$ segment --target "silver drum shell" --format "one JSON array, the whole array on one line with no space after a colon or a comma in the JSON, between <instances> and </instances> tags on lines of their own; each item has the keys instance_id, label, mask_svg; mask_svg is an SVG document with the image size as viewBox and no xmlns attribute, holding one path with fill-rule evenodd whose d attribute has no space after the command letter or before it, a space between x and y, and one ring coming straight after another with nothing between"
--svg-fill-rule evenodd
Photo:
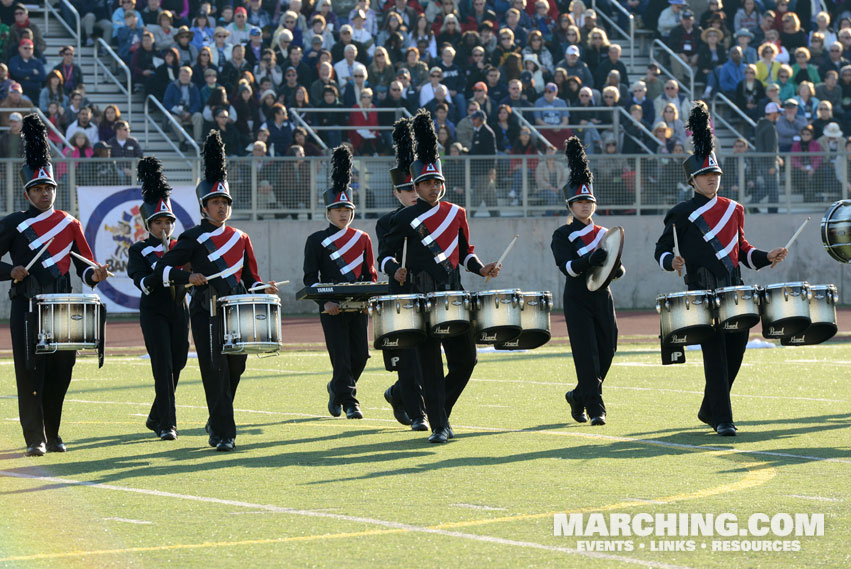
<instances>
[{"instance_id":1,"label":"silver drum shell","mask_svg":"<svg viewBox=\"0 0 851 569\"><path fill-rule=\"evenodd\" d=\"M656 310L660 315L660 322L662 338L662 343L666 345L685 345L698 344L708 339L715 333L713 307L713 292L709 290L697 290L661 295L657 296Z\"/></svg>"},{"instance_id":2,"label":"silver drum shell","mask_svg":"<svg viewBox=\"0 0 851 569\"><path fill-rule=\"evenodd\" d=\"M69 294L42 294L34 297L38 312L38 327L36 352L74 351L84 349L97 349L100 344L100 320L101 302L96 294Z\"/></svg>"},{"instance_id":3,"label":"silver drum shell","mask_svg":"<svg viewBox=\"0 0 851 569\"><path fill-rule=\"evenodd\" d=\"M460 335L465 333L471 328L471 313L472 303L470 294L463 291L449 291L445 292L435 292L426 294L426 308L428 324L428 333L432 336L440 338L446 338Z\"/></svg>"},{"instance_id":4,"label":"silver drum shell","mask_svg":"<svg viewBox=\"0 0 851 569\"><path fill-rule=\"evenodd\" d=\"M551 327L550 314L552 307L552 295L550 291L540 292L521 292L521 333L517 338L495 345L496 349L505 350L534 349L547 343L551 337L550 325Z\"/></svg>"},{"instance_id":5,"label":"silver drum shell","mask_svg":"<svg viewBox=\"0 0 851 569\"><path fill-rule=\"evenodd\" d=\"M733 286L720 288L714 291L715 304L717 311L717 320L719 330L730 333L745 331L756 325L760 321L759 304L761 295L759 286Z\"/></svg>"},{"instance_id":6,"label":"silver drum shell","mask_svg":"<svg viewBox=\"0 0 851 569\"><path fill-rule=\"evenodd\" d=\"M410 348L422 343L426 337L425 316L424 310L425 296L420 294L408 294L406 295L387 295L370 298L367 306L368 312L372 317L374 342L373 346L377 349L399 349Z\"/></svg>"},{"instance_id":7,"label":"silver drum shell","mask_svg":"<svg viewBox=\"0 0 851 569\"><path fill-rule=\"evenodd\" d=\"M515 339L519 336L522 330L521 313L522 298L518 289L501 289L503 290L484 291L477 293L475 299L475 327L476 343L481 344L497 344Z\"/></svg>"},{"instance_id":8,"label":"silver drum shell","mask_svg":"<svg viewBox=\"0 0 851 569\"><path fill-rule=\"evenodd\" d=\"M222 322L222 353L228 355L276 353L280 351L282 340L280 306L280 299L277 295L263 294L245 294L221 297L218 301Z\"/></svg>"},{"instance_id":9,"label":"silver drum shell","mask_svg":"<svg viewBox=\"0 0 851 569\"><path fill-rule=\"evenodd\" d=\"M760 310L762 321L762 333L765 338L780 339L798 334L804 331L811 323L810 312L810 288L808 282L788 282L768 285L763 289Z\"/></svg>"},{"instance_id":10,"label":"silver drum shell","mask_svg":"<svg viewBox=\"0 0 851 569\"><path fill-rule=\"evenodd\" d=\"M802 333L781 339L781 345L812 345L821 343L833 337L837 333L836 305L839 299L837 287L831 283L826 285L811 285L810 314L811 323Z\"/></svg>"}]
</instances>

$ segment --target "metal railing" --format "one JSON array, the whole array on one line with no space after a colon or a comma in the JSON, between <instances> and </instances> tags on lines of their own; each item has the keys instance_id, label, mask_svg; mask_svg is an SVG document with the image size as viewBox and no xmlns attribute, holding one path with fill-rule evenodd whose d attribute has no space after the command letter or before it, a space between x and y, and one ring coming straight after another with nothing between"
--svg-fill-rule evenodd
<instances>
[{"instance_id":1,"label":"metal railing","mask_svg":"<svg viewBox=\"0 0 851 569\"><path fill-rule=\"evenodd\" d=\"M305 129L308 134L319 146L324 151L330 150L328 146L299 113L295 108L291 109L289 114L299 126Z\"/></svg>"},{"instance_id":2,"label":"metal railing","mask_svg":"<svg viewBox=\"0 0 851 569\"><path fill-rule=\"evenodd\" d=\"M167 109L152 95L148 95L145 100L144 107L145 129L145 143L150 144L149 127L153 127L181 158L185 159L187 164L192 170L194 179L198 179L200 168L200 149L193 137L189 135L183 127ZM153 104L163 117L170 125L174 133L180 136L183 142L185 142L194 149L194 156L187 157L180 148L180 143L176 144L172 137L167 134L160 126L155 117L151 114L149 104Z\"/></svg>"},{"instance_id":3,"label":"metal railing","mask_svg":"<svg viewBox=\"0 0 851 569\"><path fill-rule=\"evenodd\" d=\"M619 107L621 116L632 124L636 128L650 138L654 138L652 131L645 126L642 122L636 119L623 107ZM652 155L653 151L641 140L624 131L624 136L628 136L646 152Z\"/></svg>"},{"instance_id":4,"label":"metal railing","mask_svg":"<svg viewBox=\"0 0 851 569\"><path fill-rule=\"evenodd\" d=\"M668 77L677 81L681 88L687 92L692 99L694 95L695 74L693 69L672 50L660 40L656 38L651 45L650 52L651 61L657 65L662 72ZM686 71L689 78L689 84L687 88L682 82L656 57L656 46L669 55L668 56L678 63Z\"/></svg>"},{"instance_id":5,"label":"metal railing","mask_svg":"<svg viewBox=\"0 0 851 569\"><path fill-rule=\"evenodd\" d=\"M132 120L132 75L128 66L102 38L98 38L95 44L94 55L94 83L96 90L100 80L99 69L103 72L106 77L110 79L127 98L127 108L128 120ZM101 59L100 50L105 51L113 64L126 74L126 84L123 83L114 75L110 66Z\"/></svg>"},{"instance_id":6,"label":"metal railing","mask_svg":"<svg viewBox=\"0 0 851 569\"><path fill-rule=\"evenodd\" d=\"M407 109L403 107L393 108L378 108L364 109L352 107L353 108L331 108L309 107L301 108L288 108L289 114L296 116L302 125L308 125L304 119L303 114L316 113L338 113L353 114L354 112L377 113L397 113L409 118L412 116ZM316 131L322 131L339 130L349 125L320 126L312 125L307 128ZM368 130L392 130L394 126L390 125L385 125L369 126Z\"/></svg>"},{"instance_id":7,"label":"metal railing","mask_svg":"<svg viewBox=\"0 0 851 569\"><path fill-rule=\"evenodd\" d=\"M78 65L81 65L81 21L79 13L72 3L68 0L60 0L60 4L64 6L74 18L76 26L72 28L65 20L60 12L48 1L44 1L45 11L45 33L47 30L48 18L48 14L52 13L56 19L74 38L76 43L75 60Z\"/></svg>"},{"instance_id":8,"label":"metal railing","mask_svg":"<svg viewBox=\"0 0 851 569\"><path fill-rule=\"evenodd\" d=\"M732 132L737 137L745 140L747 144L750 148L755 148L748 136L744 135L728 121L716 110L718 101L723 103L735 113L746 124L751 128L755 128L756 124L749 116L724 94L719 92L715 94L711 101L711 107L712 117L717 120Z\"/></svg>"},{"instance_id":9,"label":"metal railing","mask_svg":"<svg viewBox=\"0 0 851 569\"><path fill-rule=\"evenodd\" d=\"M592 7L600 18L607 23L610 28L620 33L628 42L630 50L629 56L630 68L634 68L635 40L635 17L618 2L611 2L609 5L613 7L627 18L629 31L625 31L607 14L597 9L596 0L592 0Z\"/></svg>"},{"instance_id":10,"label":"metal railing","mask_svg":"<svg viewBox=\"0 0 851 569\"><path fill-rule=\"evenodd\" d=\"M446 156L441 158L447 187L446 200L467 207L471 217L526 217L564 214L563 187L570 175L562 155L503 155L493 156ZM752 153L719 153L723 174L720 195L740 201L749 212L812 213L824 212L831 202L851 196L851 153L841 153L785 153L783 166L776 166L777 155ZM330 186L330 161L325 157L300 158L228 157L228 176L235 219L267 220L272 219L324 219L321 193ZM682 163L687 155L655 154L632 155L589 153L589 166L595 177L594 189L600 214L659 215L693 194L683 174ZM57 207L76 213L75 187L82 186L134 185L134 160L125 158L107 159L56 157L53 161L58 183ZM376 218L399 205L392 193L388 170L396 164L391 156L369 157L354 156L352 182L357 218ZM17 174L23 160L0 159L1 204L5 204L6 213L25 207L21 182ZM201 171L201 158L187 157L195 172ZM175 167L165 163L166 174Z\"/></svg>"}]
</instances>

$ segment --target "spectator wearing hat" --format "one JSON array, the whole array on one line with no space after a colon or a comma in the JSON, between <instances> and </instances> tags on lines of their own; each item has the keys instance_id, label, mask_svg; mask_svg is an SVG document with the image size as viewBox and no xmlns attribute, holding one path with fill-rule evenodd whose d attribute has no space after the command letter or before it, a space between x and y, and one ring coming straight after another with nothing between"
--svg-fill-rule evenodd
<instances>
[{"instance_id":1,"label":"spectator wearing hat","mask_svg":"<svg viewBox=\"0 0 851 569\"><path fill-rule=\"evenodd\" d=\"M174 32L174 46L178 51L183 62L194 62L198 59L199 49L194 45L191 42L194 37L194 33L186 26L181 26Z\"/></svg>"},{"instance_id":2,"label":"spectator wearing hat","mask_svg":"<svg viewBox=\"0 0 851 569\"><path fill-rule=\"evenodd\" d=\"M798 137L802 128L808 125L808 120L803 116L798 114L799 106L798 101L792 97L784 101L783 113L777 120L776 125L778 140L778 148L781 153L789 152L796 137Z\"/></svg>"},{"instance_id":3,"label":"spectator wearing hat","mask_svg":"<svg viewBox=\"0 0 851 569\"><path fill-rule=\"evenodd\" d=\"M360 44L370 59L373 57L375 48L375 38L366 27L366 14L364 10L360 9L354 11L350 21L352 25L352 40Z\"/></svg>"},{"instance_id":4,"label":"spectator wearing hat","mask_svg":"<svg viewBox=\"0 0 851 569\"><path fill-rule=\"evenodd\" d=\"M824 127L822 136L818 138L818 142L821 149L825 153L825 169L828 171L824 177L824 181L826 185L825 192L831 194L838 196L841 191L843 183L848 185L848 173L843 168L842 160L847 160L851 155L847 156L842 156L845 149L845 140L842 130L836 122L830 122Z\"/></svg>"},{"instance_id":5,"label":"spectator wearing hat","mask_svg":"<svg viewBox=\"0 0 851 569\"><path fill-rule=\"evenodd\" d=\"M202 142L203 129L204 123L200 93L197 87L192 81L192 69L187 66L179 67L178 79L169 83L164 95L163 104L181 125L192 125L192 137L198 143Z\"/></svg>"},{"instance_id":6,"label":"spectator wearing hat","mask_svg":"<svg viewBox=\"0 0 851 569\"><path fill-rule=\"evenodd\" d=\"M672 30L680 24L682 11L687 8L685 0L668 0L668 7L661 11L658 20L657 27L657 31L664 41L668 38Z\"/></svg>"},{"instance_id":7,"label":"spectator wearing hat","mask_svg":"<svg viewBox=\"0 0 851 569\"><path fill-rule=\"evenodd\" d=\"M7 95L0 103L0 109L5 108L24 108L33 107L34 104L30 98L24 95L22 87L17 81L11 83ZM0 126L9 126L10 114L5 112L0 112Z\"/></svg>"},{"instance_id":8,"label":"spectator wearing hat","mask_svg":"<svg viewBox=\"0 0 851 569\"><path fill-rule=\"evenodd\" d=\"M9 59L8 66L10 77L21 84L24 94L31 100L39 100L40 91L45 82L46 74L43 64L34 56L33 49L34 51L33 41L28 39L22 39L17 48L17 54Z\"/></svg>"},{"instance_id":9,"label":"spectator wearing hat","mask_svg":"<svg viewBox=\"0 0 851 569\"><path fill-rule=\"evenodd\" d=\"M703 98L707 98L713 88L717 90L719 82L718 73L719 67L725 63L727 59L726 51L722 42L725 34L720 29L714 28L707 28L701 32L701 41L697 51L696 72L695 81L706 83L706 87Z\"/></svg>"},{"instance_id":10,"label":"spectator wearing hat","mask_svg":"<svg viewBox=\"0 0 851 569\"><path fill-rule=\"evenodd\" d=\"M244 44L250 40L250 32L256 28L247 22L247 11L244 6L239 6L234 10L233 21L225 27L229 31L229 36L227 40L231 45Z\"/></svg>"},{"instance_id":11,"label":"spectator wearing hat","mask_svg":"<svg viewBox=\"0 0 851 569\"><path fill-rule=\"evenodd\" d=\"M693 12L688 9L683 9L680 14L680 22L669 33L667 44L678 56L688 66L694 69L697 65L698 54L698 50L701 44L701 31L695 25ZM671 65L673 74L683 82L687 75L686 71L679 62L673 60Z\"/></svg>"},{"instance_id":12,"label":"spectator wearing hat","mask_svg":"<svg viewBox=\"0 0 851 569\"><path fill-rule=\"evenodd\" d=\"M226 62L230 60L233 45L227 41L230 33L226 28L220 26L215 28L213 35L213 43L210 47L211 51L211 58L212 64L216 66L219 71L221 71Z\"/></svg>"},{"instance_id":13,"label":"spectator wearing hat","mask_svg":"<svg viewBox=\"0 0 851 569\"><path fill-rule=\"evenodd\" d=\"M117 36L118 54L125 63L129 65L132 60L133 53L138 49L141 44L144 29L141 25L135 11L128 11L125 15L125 25L118 30Z\"/></svg>"},{"instance_id":14,"label":"spectator wearing hat","mask_svg":"<svg viewBox=\"0 0 851 569\"><path fill-rule=\"evenodd\" d=\"M536 101L534 107L541 110L534 111L534 123L541 127L541 134L554 146L560 149L572 132L566 127L569 123L569 114L566 102L557 96L558 88L554 83L547 83L544 88L543 96Z\"/></svg>"},{"instance_id":15,"label":"spectator wearing hat","mask_svg":"<svg viewBox=\"0 0 851 569\"><path fill-rule=\"evenodd\" d=\"M249 40L245 45L245 59L253 70L260 60L261 62L263 51L263 41L261 29L253 26L249 32Z\"/></svg>"},{"instance_id":16,"label":"spectator wearing hat","mask_svg":"<svg viewBox=\"0 0 851 569\"><path fill-rule=\"evenodd\" d=\"M571 45L566 48L565 53L565 59L558 63L557 67L565 70L569 76L575 76L579 78L583 86L593 87L594 83L591 71L585 63L580 60L580 51L577 46Z\"/></svg>"},{"instance_id":17,"label":"spectator wearing hat","mask_svg":"<svg viewBox=\"0 0 851 569\"><path fill-rule=\"evenodd\" d=\"M764 115L757 123L755 130L755 151L764 155L757 159L756 174L756 188L752 196L752 203L758 203L768 195L769 203L776 203L778 199L778 168L783 165L783 160L779 155L778 135L776 126L781 110L780 106L774 102L770 102L765 106ZM776 213L777 208L769 208L769 213Z\"/></svg>"},{"instance_id":18,"label":"spectator wearing hat","mask_svg":"<svg viewBox=\"0 0 851 569\"><path fill-rule=\"evenodd\" d=\"M13 112L8 115L8 129L0 135L0 157L18 159L23 155L23 149L21 141L21 131L23 123L23 118L20 112Z\"/></svg>"},{"instance_id":19,"label":"spectator wearing hat","mask_svg":"<svg viewBox=\"0 0 851 569\"><path fill-rule=\"evenodd\" d=\"M754 34L749 29L738 29L735 34L735 41L737 46L741 48L742 52L742 59L745 64L754 64L758 61L759 57L755 48L750 45L754 38Z\"/></svg>"},{"instance_id":20,"label":"spectator wearing hat","mask_svg":"<svg viewBox=\"0 0 851 569\"><path fill-rule=\"evenodd\" d=\"M136 19L137 23L143 22L142 14L136 8L136 0L121 0L119 7L113 12L111 17L112 31L112 35L113 41L117 40L118 36L120 30L127 25L126 12L134 12L136 15Z\"/></svg>"},{"instance_id":21,"label":"spectator wearing hat","mask_svg":"<svg viewBox=\"0 0 851 569\"><path fill-rule=\"evenodd\" d=\"M63 89L66 95L84 83L84 79L82 69L74 61L75 51L73 46L67 45L59 49L59 54L63 60L52 69L59 71L62 75L63 79Z\"/></svg>"},{"instance_id":22,"label":"spectator wearing hat","mask_svg":"<svg viewBox=\"0 0 851 569\"><path fill-rule=\"evenodd\" d=\"M13 22L7 20L3 22L9 24L9 35L7 41L7 57L13 58L22 39L29 38L33 43L33 57L42 58L46 48L46 44L42 33L39 26L30 19L27 7L21 3L14 3ZM31 35L26 34L28 29Z\"/></svg>"},{"instance_id":23,"label":"spectator wearing hat","mask_svg":"<svg viewBox=\"0 0 851 569\"><path fill-rule=\"evenodd\" d=\"M734 100L739 108L743 111L753 120L759 121L764 115L765 103L763 103L765 92L763 85L756 77L757 70L755 65L746 65L744 71L744 79L740 80L736 87Z\"/></svg>"},{"instance_id":24,"label":"spectator wearing hat","mask_svg":"<svg viewBox=\"0 0 851 569\"><path fill-rule=\"evenodd\" d=\"M490 217L498 217L497 200L495 189L496 178L495 157L497 152L496 139L494 132L486 121L486 114L479 109L470 115L473 131L473 137L469 149L469 155L479 157L471 161L472 200L468 207L476 206L483 201L489 209Z\"/></svg>"}]
</instances>

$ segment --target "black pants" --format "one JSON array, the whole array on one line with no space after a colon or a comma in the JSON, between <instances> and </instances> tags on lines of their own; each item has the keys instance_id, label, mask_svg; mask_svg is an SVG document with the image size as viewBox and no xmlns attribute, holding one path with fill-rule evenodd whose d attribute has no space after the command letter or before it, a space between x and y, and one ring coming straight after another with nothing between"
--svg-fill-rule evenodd
<instances>
[{"instance_id":1,"label":"black pants","mask_svg":"<svg viewBox=\"0 0 851 569\"><path fill-rule=\"evenodd\" d=\"M148 419L162 430L177 428L175 405L175 393L181 370L186 366L189 344L188 334L189 322L187 309L173 310L169 315L142 308L140 312L140 323L145 341L146 348L149 355L154 379L155 397Z\"/></svg>"},{"instance_id":2,"label":"black pants","mask_svg":"<svg viewBox=\"0 0 851 569\"><path fill-rule=\"evenodd\" d=\"M35 369L29 370L26 363L27 341L25 321L29 306L29 301L22 297L12 300L10 327L17 387L19 414L20 421L27 446L33 445L58 437L64 399L70 383L72 372L76 359L76 351L59 351L52 354L34 356L36 362Z\"/></svg>"},{"instance_id":3,"label":"black pants","mask_svg":"<svg viewBox=\"0 0 851 569\"><path fill-rule=\"evenodd\" d=\"M417 347L417 355L422 372L423 390L427 414L432 430L443 428L449 426L448 419L455 404L466 386L477 362L476 347L473 330L472 329L465 334L442 340L431 337ZM446 355L448 373L444 376L443 363L441 353L441 344Z\"/></svg>"},{"instance_id":4,"label":"black pants","mask_svg":"<svg viewBox=\"0 0 851 569\"><path fill-rule=\"evenodd\" d=\"M710 416L710 424L714 426L719 424L733 421L730 396L730 392L741 365L748 341L749 331L733 333L717 333L709 340L701 344L704 362L705 384L705 390L700 412L702 416Z\"/></svg>"},{"instance_id":5,"label":"black pants","mask_svg":"<svg viewBox=\"0 0 851 569\"><path fill-rule=\"evenodd\" d=\"M361 312L342 312L335 316L327 314L320 314L320 320L323 330L326 344L333 370L331 389L336 401L345 408L359 403L356 397L356 384L365 367L369 356L367 334L368 316Z\"/></svg>"},{"instance_id":6,"label":"black pants","mask_svg":"<svg viewBox=\"0 0 851 569\"><path fill-rule=\"evenodd\" d=\"M398 375L397 381L390 387L393 398L402 400L407 414L413 421L425 417L425 410L422 393L422 376L416 349L406 349L404 350L384 350L385 364L388 370L395 370Z\"/></svg>"},{"instance_id":7,"label":"black pants","mask_svg":"<svg viewBox=\"0 0 851 569\"><path fill-rule=\"evenodd\" d=\"M574 391L575 400L583 405L592 418L607 413L602 397L602 384L610 367L617 348L617 338L618 332L614 306L611 294L606 291L577 298L566 295L564 299L564 311L578 384Z\"/></svg>"},{"instance_id":8,"label":"black pants","mask_svg":"<svg viewBox=\"0 0 851 569\"><path fill-rule=\"evenodd\" d=\"M211 329L209 313L199 311L190 316L193 337L196 348L209 414L211 435L223 439L236 438L236 431L233 408L233 402L240 378L246 367L247 355L222 355L220 349L222 339L220 329L216 326Z\"/></svg>"}]
</instances>

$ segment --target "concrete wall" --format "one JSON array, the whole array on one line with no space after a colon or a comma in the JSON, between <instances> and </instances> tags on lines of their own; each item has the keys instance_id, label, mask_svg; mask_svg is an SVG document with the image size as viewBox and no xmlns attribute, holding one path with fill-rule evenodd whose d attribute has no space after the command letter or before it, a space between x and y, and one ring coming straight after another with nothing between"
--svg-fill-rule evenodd
<instances>
[{"instance_id":1,"label":"concrete wall","mask_svg":"<svg viewBox=\"0 0 851 569\"><path fill-rule=\"evenodd\" d=\"M472 291L505 288L519 288L530 291L551 290L557 307L561 306L564 277L555 266L550 249L551 233L566 220L562 217L541 218L474 218L470 220L471 238L481 259L485 262L497 260L513 236L519 234L520 238L506 260L500 277L485 284L484 279L462 271L465 289ZM595 221L606 227L621 225L625 230L623 261L628 271L626 277L612 284L617 308L654 308L657 294L685 290L685 284L674 273L661 272L653 257L655 243L662 229L662 216L598 216ZM233 223L251 236L258 259L261 276L265 279L290 280L291 284L282 287L281 295L285 313L313 313L316 305L308 301L296 302L293 294L302 287L303 248L308 234L326 227L321 221L270 220ZM742 269L745 283L762 284L806 280L813 284L834 283L839 289L842 304L851 304L851 290L847 290L845 279L851 280L847 267L827 256L820 238L820 218L817 212L794 245L787 260L774 269L766 268L758 272ZM803 219L802 215L761 214L749 216L746 223L746 237L754 246L766 249L784 245ZM374 220L357 220L355 226L374 235ZM0 318L9 318L8 302L0 302ZM1 299L8 299L8 282L0 284Z\"/></svg>"}]
</instances>

